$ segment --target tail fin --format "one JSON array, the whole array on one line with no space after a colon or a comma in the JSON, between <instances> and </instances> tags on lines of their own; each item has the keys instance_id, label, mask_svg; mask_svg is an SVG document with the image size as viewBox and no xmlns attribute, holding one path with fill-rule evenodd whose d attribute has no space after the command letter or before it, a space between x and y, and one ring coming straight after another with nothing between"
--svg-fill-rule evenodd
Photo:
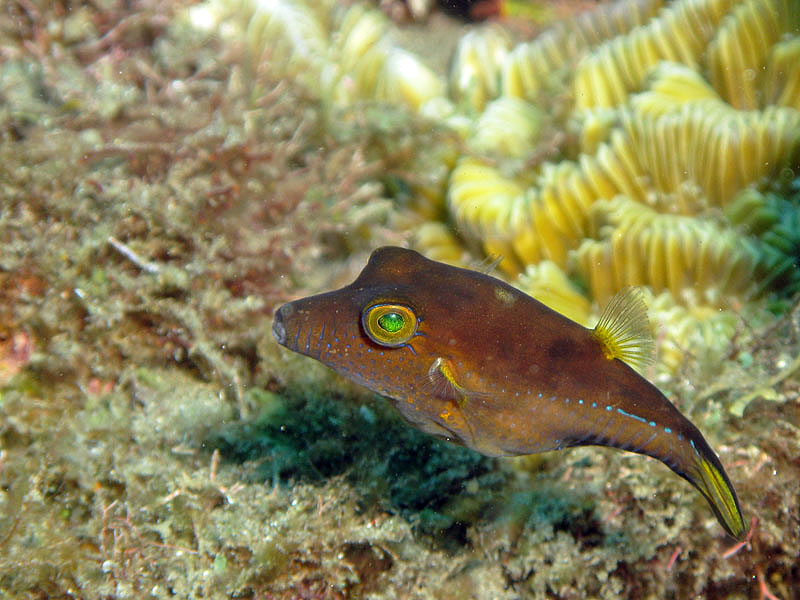
<instances>
[{"instance_id":1,"label":"tail fin","mask_svg":"<svg viewBox=\"0 0 800 600\"><path fill-rule=\"evenodd\" d=\"M747 532L747 527L744 520L735 491L721 464L709 447L705 444L696 444L691 442L696 458L695 463L688 473L683 476L698 489L707 500L722 526L730 535L738 540L743 539ZM697 445L701 446L699 451Z\"/></svg>"}]
</instances>

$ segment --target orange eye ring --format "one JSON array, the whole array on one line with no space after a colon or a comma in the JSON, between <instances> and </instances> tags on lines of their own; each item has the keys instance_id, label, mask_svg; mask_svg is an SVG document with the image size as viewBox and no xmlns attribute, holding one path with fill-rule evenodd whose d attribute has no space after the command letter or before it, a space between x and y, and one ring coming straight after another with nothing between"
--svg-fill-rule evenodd
<instances>
[{"instance_id":1,"label":"orange eye ring","mask_svg":"<svg viewBox=\"0 0 800 600\"><path fill-rule=\"evenodd\" d=\"M409 307L399 304L382 303L369 306L362 313L362 326L365 332L371 340L380 345L388 347L396 347L404 345L416 333L418 322L415 314Z\"/></svg>"}]
</instances>

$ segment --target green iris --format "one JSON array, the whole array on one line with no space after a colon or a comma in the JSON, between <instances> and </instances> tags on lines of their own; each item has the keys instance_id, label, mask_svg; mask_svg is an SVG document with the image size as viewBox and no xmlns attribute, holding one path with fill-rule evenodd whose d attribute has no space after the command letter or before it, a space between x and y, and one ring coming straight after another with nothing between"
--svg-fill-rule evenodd
<instances>
[{"instance_id":1,"label":"green iris","mask_svg":"<svg viewBox=\"0 0 800 600\"><path fill-rule=\"evenodd\" d=\"M381 302L367 307L362 313L362 327L367 336L374 342L385 347L394 348L405 345L415 334L417 327L417 319L414 313L409 307L399 304Z\"/></svg>"},{"instance_id":2,"label":"green iris","mask_svg":"<svg viewBox=\"0 0 800 600\"><path fill-rule=\"evenodd\" d=\"M379 317L377 321L378 325L384 330L389 333L395 333L401 330L404 326L405 322L403 317L401 314L394 312L390 312Z\"/></svg>"}]
</instances>

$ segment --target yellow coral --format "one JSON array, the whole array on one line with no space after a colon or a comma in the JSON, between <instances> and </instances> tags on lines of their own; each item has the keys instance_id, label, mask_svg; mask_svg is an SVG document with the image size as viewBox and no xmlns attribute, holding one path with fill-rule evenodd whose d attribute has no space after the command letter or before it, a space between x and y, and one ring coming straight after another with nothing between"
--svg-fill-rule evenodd
<instances>
[{"instance_id":1,"label":"yellow coral","mask_svg":"<svg viewBox=\"0 0 800 600\"><path fill-rule=\"evenodd\" d=\"M374 83L374 92L365 94L364 99L373 99L386 102L402 102L413 109L419 109L426 101L442 96L445 87L442 79L413 54L401 48L394 47L387 55L384 63ZM367 85L365 81L362 85Z\"/></svg>"},{"instance_id":2,"label":"yellow coral","mask_svg":"<svg viewBox=\"0 0 800 600\"><path fill-rule=\"evenodd\" d=\"M725 207L738 191L790 164L800 144L800 112L794 109L770 107L763 111L740 111L723 102L709 84L685 65L663 62L650 76L650 89L631 98L627 107L605 117L610 127L609 142L600 144L593 156L582 155L577 162L564 161L542 167L528 189L520 178L505 178L499 169L474 161L463 161L450 180L448 202L456 221L473 239L491 241L492 249L512 250L516 262L523 266L547 259L564 268L569 251L575 248L587 237L587 215L595 201L621 195L670 213L699 214L715 206ZM622 283L607 283L614 292ZM618 119L623 129L612 128Z\"/></svg>"},{"instance_id":3,"label":"yellow coral","mask_svg":"<svg viewBox=\"0 0 800 600\"><path fill-rule=\"evenodd\" d=\"M619 2L606 5L594 11L584 13L571 20L558 23L531 42L520 45L513 49L503 67L502 86L504 94L533 100L542 89L559 84L564 75L557 73L585 54L588 49L602 41L631 30L647 22L662 5L662 0L639 0L632 2Z\"/></svg>"},{"instance_id":4,"label":"yellow coral","mask_svg":"<svg viewBox=\"0 0 800 600\"><path fill-rule=\"evenodd\" d=\"M588 284L594 299L601 305L622 287L646 285L656 292L667 290L688 304L703 304L713 306L724 306L733 298L746 298L753 290L759 256L755 247L733 230L724 228L712 222L685 216L660 213L621 196L613 201L600 201L592 209L593 230L599 239L586 239L575 253L575 268Z\"/></svg>"},{"instance_id":5,"label":"yellow coral","mask_svg":"<svg viewBox=\"0 0 800 600\"><path fill-rule=\"evenodd\" d=\"M631 92L641 87L649 71L660 61L673 61L696 67L719 21L729 9L735 0L679 0L669 5L654 19L644 26L633 30L628 34L618 36L602 44L578 64L573 81L573 94L578 109L600 106L614 106L623 103Z\"/></svg>"},{"instance_id":6,"label":"yellow coral","mask_svg":"<svg viewBox=\"0 0 800 600\"><path fill-rule=\"evenodd\" d=\"M330 94L334 101L346 105L358 100L374 100L404 104L415 110L420 108L426 101L441 96L444 91L444 82L415 55L393 44L388 34L389 24L381 13L355 5L348 9L334 38L336 55L331 64L333 88Z\"/></svg>"},{"instance_id":7,"label":"yellow coral","mask_svg":"<svg viewBox=\"0 0 800 600\"><path fill-rule=\"evenodd\" d=\"M536 265L528 265L525 271L515 282L515 286L527 293L546 305L573 320L585 326L589 325L591 305L584 295L571 283L563 270L557 265L551 261L545 260Z\"/></svg>"},{"instance_id":8,"label":"yellow coral","mask_svg":"<svg viewBox=\"0 0 800 600\"><path fill-rule=\"evenodd\" d=\"M449 94L458 102L465 105L469 111L482 111L490 100L499 96L501 68L506 61L511 45L511 39L507 32L495 24L468 32L459 41L452 61L449 78Z\"/></svg>"},{"instance_id":9,"label":"yellow coral","mask_svg":"<svg viewBox=\"0 0 800 600\"><path fill-rule=\"evenodd\" d=\"M439 222L426 222L416 228L412 237L412 247L424 252L427 257L456 266L465 267L468 262L468 255L460 240L453 234L452 229Z\"/></svg>"},{"instance_id":10,"label":"yellow coral","mask_svg":"<svg viewBox=\"0 0 800 600\"><path fill-rule=\"evenodd\" d=\"M257 69L259 63L269 62L277 73L295 77L310 85L324 68L328 61L328 31L319 18L331 7L328 2L313 4L284 0L276 0L263 6L259 3L247 0L237 0L228 2L217 1L210 9L218 13L213 17L220 20L235 19L244 26L249 52L249 59L253 69Z\"/></svg>"},{"instance_id":11,"label":"yellow coral","mask_svg":"<svg viewBox=\"0 0 800 600\"><path fill-rule=\"evenodd\" d=\"M521 158L535 149L544 118L542 111L532 104L522 99L510 97L503 97L490 102L485 110L475 122L474 129L468 144L470 150L476 153Z\"/></svg>"},{"instance_id":12,"label":"yellow coral","mask_svg":"<svg viewBox=\"0 0 800 600\"><path fill-rule=\"evenodd\" d=\"M608 142L612 130L618 123L618 115L616 110L605 108L598 108L584 111L576 118L577 128L579 139L578 149L581 154L595 154L599 149L602 144Z\"/></svg>"},{"instance_id":13,"label":"yellow coral","mask_svg":"<svg viewBox=\"0 0 800 600\"><path fill-rule=\"evenodd\" d=\"M764 85L764 97L766 103L780 106L791 107L800 110L800 36L794 36L775 45L771 50L767 63Z\"/></svg>"},{"instance_id":14,"label":"yellow coral","mask_svg":"<svg viewBox=\"0 0 800 600\"><path fill-rule=\"evenodd\" d=\"M701 212L708 206L725 206L738 191L766 176L773 175L791 163L800 143L800 112L792 108L769 107L763 111L737 111L718 100L707 100L674 105L675 109L656 118L635 111L623 113L623 122L643 171L651 174L654 190L670 197L660 200L665 210L689 214Z\"/></svg>"},{"instance_id":15,"label":"yellow coral","mask_svg":"<svg viewBox=\"0 0 800 600\"><path fill-rule=\"evenodd\" d=\"M712 367L721 364L735 335L741 326L741 318L733 310L723 310L703 304L687 306L678 303L670 292L666 291L648 300L650 320L655 329L656 350L658 363L667 373L675 373L688 359L699 362L705 367Z\"/></svg>"},{"instance_id":16,"label":"yellow coral","mask_svg":"<svg viewBox=\"0 0 800 600\"><path fill-rule=\"evenodd\" d=\"M796 29L800 16L796 0L678 0L663 10L660 15L644 26L609 40L596 48L579 63L573 81L573 93L577 109L623 104L630 93L640 88L651 69L661 61L675 61L696 69L708 63L712 84L725 100L736 108L754 109L765 105L760 92L764 87L762 74L771 48L786 33Z\"/></svg>"},{"instance_id":17,"label":"yellow coral","mask_svg":"<svg viewBox=\"0 0 800 600\"><path fill-rule=\"evenodd\" d=\"M648 77L647 89L630 97L630 105L639 114L653 118L659 117L665 114L678 112L687 103L691 103L707 100L714 100L719 101L720 97L714 89L700 74L688 67L679 63L664 61L652 69Z\"/></svg>"},{"instance_id":18,"label":"yellow coral","mask_svg":"<svg viewBox=\"0 0 800 600\"><path fill-rule=\"evenodd\" d=\"M357 5L344 9L331 0L312 1L296 0L218 0L195 11L193 19L207 21L235 20L244 31L249 50L249 61L253 70L257 70L261 62L269 62L274 73L295 78L320 93L322 99L341 105L349 105L358 100L377 100L403 104L418 110L426 101L443 95L445 90L444 79L428 67L415 55L401 48L391 40L389 23L380 12Z\"/></svg>"},{"instance_id":19,"label":"yellow coral","mask_svg":"<svg viewBox=\"0 0 800 600\"><path fill-rule=\"evenodd\" d=\"M524 181L504 176L498 169L478 159L465 157L460 160L451 175L448 191L448 204L451 214L461 229L467 234L479 238L507 231L514 204L518 203L526 188Z\"/></svg>"},{"instance_id":20,"label":"yellow coral","mask_svg":"<svg viewBox=\"0 0 800 600\"><path fill-rule=\"evenodd\" d=\"M783 34L797 28L800 21L800 9L796 0L744 0L723 19L717 32L708 49L711 82L725 101L739 109L755 109L765 105L764 99L769 100L769 94L762 98L764 66L773 45L778 42Z\"/></svg>"},{"instance_id":21,"label":"yellow coral","mask_svg":"<svg viewBox=\"0 0 800 600\"><path fill-rule=\"evenodd\" d=\"M356 5L347 10L338 29L333 36L338 60L333 60L328 72L324 74L325 84L331 88L330 95L338 104L347 104L356 99L367 97L374 89L375 83L391 49L391 45L386 35L390 26L382 14L368 10Z\"/></svg>"},{"instance_id":22,"label":"yellow coral","mask_svg":"<svg viewBox=\"0 0 800 600\"><path fill-rule=\"evenodd\" d=\"M476 159L462 159L452 174L448 192L448 205L455 220L462 230L478 240L491 239L494 249L513 250L513 256L524 264L534 264L547 258L562 267L566 265L568 251L576 247L585 236L589 209L597 199L612 198L620 193L644 201L648 193L644 185L645 179L632 147L618 129L612 135L609 144L603 144L594 158L584 154L578 163L564 161L557 164L546 164L528 189L522 179L504 177L499 170Z\"/></svg>"}]
</instances>

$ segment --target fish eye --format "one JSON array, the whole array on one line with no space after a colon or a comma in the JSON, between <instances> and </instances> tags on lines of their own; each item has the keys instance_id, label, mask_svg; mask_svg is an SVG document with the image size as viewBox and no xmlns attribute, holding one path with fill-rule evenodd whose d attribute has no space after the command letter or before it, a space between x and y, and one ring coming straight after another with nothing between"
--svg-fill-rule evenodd
<instances>
[{"instance_id":1,"label":"fish eye","mask_svg":"<svg viewBox=\"0 0 800 600\"><path fill-rule=\"evenodd\" d=\"M417 327L417 320L413 311L406 306L398 304L382 303L369 306L362 312L362 325L365 332L375 343L389 347L397 347L403 345L415 334Z\"/></svg>"}]
</instances>

